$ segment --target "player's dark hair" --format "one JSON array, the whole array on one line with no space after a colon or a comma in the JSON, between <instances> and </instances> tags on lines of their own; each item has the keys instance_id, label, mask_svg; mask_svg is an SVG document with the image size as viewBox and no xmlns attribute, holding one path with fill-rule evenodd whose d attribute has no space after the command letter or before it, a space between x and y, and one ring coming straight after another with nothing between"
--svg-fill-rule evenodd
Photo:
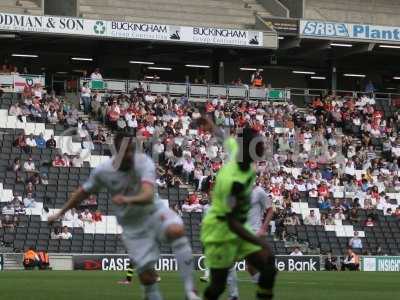
<instances>
[{"instance_id":1,"label":"player's dark hair","mask_svg":"<svg viewBox=\"0 0 400 300\"><path fill-rule=\"evenodd\" d=\"M258 135L256 131L250 127L244 127L242 131L238 134L238 136L241 141L241 143L239 143L241 155L241 160L239 163L240 168L243 170L248 170L250 167L253 160L251 153L250 145L251 143Z\"/></svg>"}]
</instances>

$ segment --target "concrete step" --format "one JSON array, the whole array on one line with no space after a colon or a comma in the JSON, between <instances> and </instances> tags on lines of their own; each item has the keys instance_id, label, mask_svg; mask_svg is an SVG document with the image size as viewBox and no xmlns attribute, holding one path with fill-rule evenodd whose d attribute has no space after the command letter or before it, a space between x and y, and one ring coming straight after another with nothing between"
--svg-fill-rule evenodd
<instances>
[{"instance_id":1,"label":"concrete step","mask_svg":"<svg viewBox=\"0 0 400 300\"><path fill-rule=\"evenodd\" d=\"M19 5L26 8L36 8L36 9L40 7L33 1L25 0L23 1L19 1Z\"/></svg>"},{"instance_id":2,"label":"concrete step","mask_svg":"<svg viewBox=\"0 0 400 300\"><path fill-rule=\"evenodd\" d=\"M185 11L177 11L173 9L166 11L154 9L135 9L113 8L108 9L104 8L99 9L89 6L81 6L81 14L92 13L114 15L114 18L120 18L117 16L129 16L131 17L136 16L141 17L154 18L153 22L159 23L163 19L174 19L177 23L181 20L194 20L212 23L223 23L225 22L243 24L250 24L255 22L254 16L250 14L246 16L240 15L233 15L225 14L225 12L214 10L216 11L205 13L200 13Z\"/></svg>"},{"instance_id":3,"label":"concrete step","mask_svg":"<svg viewBox=\"0 0 400 300\"><path fill-rule=\"evenodd\" d=\"M27 8L26 10L25 8L25 12L28 14L33 15L43 15L43 13L42 9L38 8L37 9L31 8Z\"/></svg>"},{"instance_id":4,"label":"concrete step","mask_svg":"<svg viewBox=\"0 0 400 300\"><path fill-rule=\"evenodd\" d=\"M2 5L2 3L0 3L0 10L2 13L6 12L6 13L23 14L25 13L25 9L21 7L17 6L10 6Z\"/></svg>"},{"instance_id":5,"label":"concrete step","mask_svg":"<svg viewBox=\"0 0 400 300\"><path fill-rule=\"evenodd\" d=\"M214 19L214 23L206 20L176 19L178 18L164 18L157 18L157 23L169 25L194 26L208 26L229 28L236 29L246 29L253 28L255 23L254 21L250 23L242 24L237 23L233 23L234 20L224 20ZM155 21L154 17L134 16L117 16L110 14L103 14L86 13L82 14L83 18L95 19L116 20L124 20L129 22L148 23L154 23Z\"/></svg>"},{"instance_id":6,"label":"concrete step","mask_svg":"<svg viewBox=\"0 0 400 300\"><path fill-rule=\"evenodd\" d=\"M102 6L120 7L127 8L131 8L138 4L157 5L167 5L171 7L188 6L196 6L222 8L242 8L244 7L240 0L207 0L199 2L196 2L192 0L146 0L148 1L140 0L133 1L121 0L81 0L80 3L81 5Z\"/></svg>"}]
</instances>

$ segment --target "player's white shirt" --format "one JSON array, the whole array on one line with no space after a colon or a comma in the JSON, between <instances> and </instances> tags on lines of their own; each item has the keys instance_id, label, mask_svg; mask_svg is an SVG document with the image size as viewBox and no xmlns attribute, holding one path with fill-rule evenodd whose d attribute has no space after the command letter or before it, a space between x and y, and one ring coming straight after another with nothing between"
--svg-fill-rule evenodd
<instances>
[{"instance_id":1,"label":"player's white shirt","mask_svg":"<svg viewBox=\"0 0 400 300\"><path fill-rule=\"evenodd\" d=\"M151 158L145 154L141 153L134 153L134 168L124 172L116 170L113 166L113 158L109 159L95 168L88 179L82 187L86 192L91 193L97 192L104 187L112 196L119 194L130 196L135 195L139 193L143 182L147 182L151 184L155 185L156 179L155 165ZM134 227L143 224L144 219L156 211L157 207L164 206L156 194L152 203L146 205L132 204L134 205L115 206L115 209L118 222L124 227Z\"/></svg>"},{"instance_id":2,"label":"player's white shirt","mask_svg":"<svg viewBox=\"0 0 400 300\"><path fill-rule=\"evenodd\" d=\"M272 206L272 200L263 188L259 186L255 186L252 191L251 196L251 206L248 217L249 223L254 231L258 231L261 227L265 211Z\"/></svg>"}]
</instances>

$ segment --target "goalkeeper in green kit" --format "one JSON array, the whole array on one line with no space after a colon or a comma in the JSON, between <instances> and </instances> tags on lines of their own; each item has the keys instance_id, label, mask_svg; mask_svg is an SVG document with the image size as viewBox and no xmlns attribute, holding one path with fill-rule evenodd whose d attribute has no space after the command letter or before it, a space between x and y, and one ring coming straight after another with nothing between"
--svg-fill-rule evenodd
<instances>
[{"instance_id":1,"label":"goalkeeper in green kit","mask_svg":"<svg viewBox=\"0 0 400 300\"><path fill-rule=\"evenodd\" d=\"M225 290L229 269L238 261L244 259L260 273L256 295L256 299L272 299L276 272L273 254L265 240L256 236L246 222L249 210L251 206L250 197L256 177L254 161L263 156L265 149L256 132L250 128L244 128L238 136L238 141L231 137L224 142L229 148L231 158L224 165L217 174L211 196L212 200L211 206L203 221L201 231L201 240L204 246L206 259L206 266L210 269L211 281L204 294L204 300L216 300ZM214 126L210 120L204 119L203 123L209 127L204 130L210 130Z\"/></svg>"}]
</instances>

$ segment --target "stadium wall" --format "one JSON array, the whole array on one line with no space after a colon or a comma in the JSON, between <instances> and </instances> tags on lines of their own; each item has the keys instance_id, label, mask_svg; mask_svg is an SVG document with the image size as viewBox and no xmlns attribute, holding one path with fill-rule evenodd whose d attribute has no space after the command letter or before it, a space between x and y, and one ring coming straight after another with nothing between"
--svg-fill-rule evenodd
<instances>
[{"instance_id":1,"label":"stadium wall","mask_svg":"<svg viewBox=\"0 0 400 300\"><path fill-rule=\"evenodd\" d=\"M67 16L75 17L78 16L78 1L80 0L37 0L40 1L44 1L44 11L46 15Z\"/></svg>"},{"instance_id":2,"label":"stadium wall","mask_svg":"<svg viewBox=\"0 0 400 300\"><path fill-rule=\"evenodd\" d=\"M289 18L289 11L282 3L277 0L258 0L259 3L268 11L269 11L275 16L287 18Z\"/></svg>"},{"instance_id":3,"label":"stadium wall","mask_svg":"<svg viewBox=\"0 0 400 300\"><path fill-rule=\"evenodd\" d=\"M290 17L293 18L303 18L304 16L304 14L305 0L278 0L289 9Z\"/></svg>"}]
</instances>

